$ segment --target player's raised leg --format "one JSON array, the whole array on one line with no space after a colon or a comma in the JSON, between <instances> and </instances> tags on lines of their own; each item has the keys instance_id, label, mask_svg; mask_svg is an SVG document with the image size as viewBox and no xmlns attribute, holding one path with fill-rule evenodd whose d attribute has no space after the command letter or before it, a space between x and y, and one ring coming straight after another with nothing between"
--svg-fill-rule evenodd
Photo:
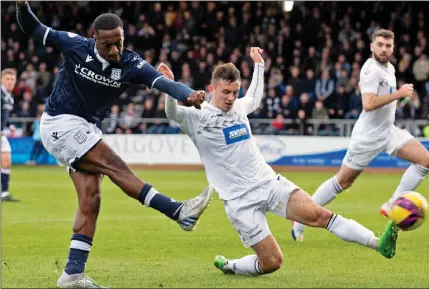
<instances>
[{"instance_id":1,"label":"player's raised leg","mask_svg":"<svg viewBox=\"0 0 429 289\"><path fill-rule=\"evenodd\" d=\"M77 169L89 172L100 173L107 176L129 196L139 201L143 204L156 210L164 214L171 219L177 221L182 228L187 231L194 230L199 218L208 206L213 198L214 187L210 185L198 196L184 202L180 202L172 199L160 193L149 184L144 182L133 173L124 162L107 144L100 140L87 154L73 164Z\"/></svg>"},{"instance_id":2,"label":"player's raised leg","mask_svg":"<svg viewBox=\"0 0 429 289\"><path fill-rule=\"evenodd\" d=\"M359 169L360 167L343 163L338 173L333 177L324 182L316 191L312 196L313 202L321 206L325 206L326 205L336 198L336 196L344 190L350 187L361 173L363 169ZM303 234L305 227L304 225L298 222L292 222L292 236L295 240L299 241L303 241Z\"/></svg>"},{"instance_id":3,"label":"player's raised leg","mask_svg":"<svg viewBox=\"0 0 429 289\"><path fill-rule=\"evenodd\" d=\"M412 164L404 173L398 186L391 198L381 206L381 214L387 216L391 205L400 195L407 191L414 191L423 180L429 171L429 152L419 141L404 131L400 131L397 128L397 134L409 135L409 139L405 144L401 145L398 142L398 138L393 138L391 142L395 141L399 146L397 150L391 153L402 159L411 162Z\"/></svg>"},{"instance_id":4,"label":"player's raised leg","mask_svg":"<svg viewBox=\"0 0 429 289\"><path fill-rule=\"evenodd\" d=\"M248 255L242 258L229 260L225 257L220 255L215 257L214 264L216 267L226 274L231 274L248 275L253 276L271 273L277 270L281 267L283 260L283 255L277 242L271 234L251 247L257 255Z\"/></svg>"},{"instance_id":5,"label":"player's raised leg","mask_svg":"<svg viewBox=\"0 0 429 289\"><path fill-rule=\"evenodd\" d=\"M343 240L349 242L357 243L375 250L387 258L392 258L396 252L396 243L398 232L398 228L390 221L384 234L378 239L373 232L363 226L355 221L333 213L326 209L314 203L309 195L300 189L296 189L291 195L288 202L286 210L287 218L312 227L323 227Z\"/></svg>"},{"instance_id":6,"label":"player's raised leg","mask_svg":"<svg viewBox=\"0 0 429 289\"><path fill-rule=\"evenodd\" d=\"M78 197L78 207L73 226L73 234L71 240L70 250L65 268L56 285L61 288L96 288L100 287L97 283L84 274L85 266L87 262L89 253L90 253L94 236L96 229L96 224L99 213L101 201L101 185L102 175L82 172L78 172L70 171L70 175L73 181Z\"/></svg>"}]
</instances>

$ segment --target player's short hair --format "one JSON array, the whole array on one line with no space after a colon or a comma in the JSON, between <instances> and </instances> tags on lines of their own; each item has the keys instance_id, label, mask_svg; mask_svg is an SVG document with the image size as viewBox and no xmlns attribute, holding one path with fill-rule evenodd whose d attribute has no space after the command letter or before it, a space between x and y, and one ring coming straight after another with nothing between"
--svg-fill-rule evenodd
<instances>
[{"instance_id":1,"label":"player's short hair","mask_svg":"<svg viewBox=\"0 0 429 289\"><path fill-rule=\"evenodd\" d=\"M110 13L106 13L100 15L94 20L93 27L95 31L100 30L111 30L119 27L123 29L123 24L121 19L117 15Z\"/></svg>"},{"instance_id":2,"label":"player's short hair","mask_svg":"<svg viewBox=\"0 0 429 289\"><path fill-rule=\"evenodd\" d=\"M380 29L373 32L372 37L372 41L375 41L376 37L378 37L380 36L387 39L394 39L395 37L394 33L392 31L384 29Z\"/></svg>"},{"instance_id":3,"label":"player's short hair","mask_svg":"<svg viewBox=\"0 0 429 289\"><path fill-rule=\"evenodd\" d=\"M5 68L7 69L2 70L1 74L2 78L4 75L10 74L15 76L16 78L17 74L17 73L15 69L9 68Z\"/></svg>"},{"instance_id":4,"label":"player's short hair","mask_svg":"<svg viewBox=\"0 0 429 289\"><path fill-rule=\"evenodd\" d=\"M216 81L221 80L228 83L228 84L236 81L241 81L240 71L237 68L232 62L220 65L219 65L215 68L212 74L212 82Z\"/></svg>"}]
</instances>

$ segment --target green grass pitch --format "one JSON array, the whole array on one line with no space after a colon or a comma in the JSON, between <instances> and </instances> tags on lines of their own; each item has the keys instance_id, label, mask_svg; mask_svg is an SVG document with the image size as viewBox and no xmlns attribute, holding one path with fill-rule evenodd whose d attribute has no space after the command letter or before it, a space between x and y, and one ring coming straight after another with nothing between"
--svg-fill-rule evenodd
<instances>
[{"instance_id":1,"label":"green grass pitch","mask_svg":"<svg viewBox=\"0 0 429 289\"><path fill-rule=\"evenodd\" d=\"M217 196L203 217L196 231L188 233L181 230L178 225L154 210L146 208L136 201L129 198L106 178L103 182L101 211L93 247L85 272L102 285L115 288L179 287L183 288L220 287L317 287L332 288L336 287L407 288L416 287L429 289L429 221L416 231L400 232L396 256L390 261L374 251L359 245L344 242L324 229L307 228L304 243L295 243L290 236L291 222L269 214L270 228L280 245L284 254L283 268L273 274L256 277L224 275L213 266L212 261L215 255L222 254L230 258L238 258L252 253L252 249L245 249L225 214L222 203ZM54 287L66 261L70 242L72 221L76 210L77 201L73 186L64 169L57 167L13 167L10 191L23 202L2 204L2 288ZM346 217L355 219L375 232L384 230L387 220L378 214L380 206L393 192L400 179L400 174L374 174L364 173L351 188L338 197L328 208ZM135 171L160 191L176 199L186 199L199 193L207 184L203 171ZM283 173L290 179L312 194L323 181L330 177L333 173ZM428 198L429 181L425 180L417 189Z\"/></svg>"}]
</instances>

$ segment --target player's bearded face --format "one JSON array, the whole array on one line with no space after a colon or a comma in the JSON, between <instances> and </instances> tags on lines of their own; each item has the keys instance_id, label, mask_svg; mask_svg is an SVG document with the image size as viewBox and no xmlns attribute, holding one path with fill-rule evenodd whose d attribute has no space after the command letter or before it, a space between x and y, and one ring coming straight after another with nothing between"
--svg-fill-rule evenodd
<instances>
[{"instance_id":1,"label":"player's bearded face","mask_svg":"<svg viewBox=\"0 0 429 289\"><path fill-rule=\"evenodd\" d=\"M393 39L388 39L380 36L375 39L371 45L373 52L374 58L379 62L383 64L387 63L390 59L393 53L393 47L394 47L393 43Z\"/></svg>"},{"instance_id":2,"label":"player's bearded face","mask_svg":"<svg viewBox=\"0 0 429 289\"><path fill-rule=\"evenodd\" d=\"M6 74L2 77L1 82L2 80L2 84L8 92L13 90L15 86L16 82L16 76L12 74Z\"/></svg>"},{"instance_id":3,"label":"player's bearded face","mask_svg":"<svg viewBox=\"0 0 429 289\"><path fill-rule=\"evenodd\" d=\"M105 59L110 62L119 62L123 51L123 41L124 43L123 29L119 27L111 30L100 30L96 31L95 35L95 39L97 47L97 50L101 57Z\"/></svg>"},{"instance_id":4,"label":"player's bearded face","mask_svg":"<svg viewBox=\"0 0 429 289\"><path fill-rule=\"evenodd\" d=\"M217 80L208 87L209 91L212 95L212 104L223 111L226 112L231 110L236 99L237 99L241 83L242 82L238 81L228 83L221 80Z\"/></svg>"}]
</instances>

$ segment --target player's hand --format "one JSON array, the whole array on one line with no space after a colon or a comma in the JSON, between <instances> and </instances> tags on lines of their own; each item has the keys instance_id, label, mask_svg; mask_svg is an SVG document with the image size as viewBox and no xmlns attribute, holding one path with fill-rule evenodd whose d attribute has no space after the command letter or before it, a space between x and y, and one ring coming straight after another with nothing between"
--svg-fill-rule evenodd
<instances>
[{"instance_id":1,"label":"player's hand","mask_svg":"<svg viewBox=\"0 0 429 289\"><path fill-rule=\"evenodd\" d=\"M250 52L250 56L255 63L264 63L264 60L261 55L263 53L263 49L262 49L258 47L251 47Z\"/></svg>"},{"instance_id":2,"label":"player's hand","mask_svg":"<svg viewBox=\"0 0 429 289\"><path fill-rule=\"evenodd\" d=\"M192 93L190 95L187 100L187 102L188 104L193 106L198 109L202 108L201 107L201 105L205 100L205 91L203 90L198 90L200 91L195 91Z\"/></svg>"},{"instance_id":3,"label":"player's hand","mask_svg":"<svg viewBox=\"0 0 429 289\"><path fill-rule=\"evenodd\" d=\"M16 132L16 127L14 125L10 125L9 128L10 133L13 134Z\"/></svg>"},{"instance_id":4,"label":"player's hand","mask_svg":"<svg viewBox=\"0 0 429 289\"><path fill-rule=\"evenodd\" d=\"M411 97L413 95L414 91L413 84L403 84L398 91L398 98L405 97Z\"/></svg>"},{"instance_id":5,"label":"player's hand","mask_svg":"<svg viewBox=\"0 0 429 289\"><path fill-rule=\"evenodd\" d=\"M174 81L174 75L170 68L165 64L161 62L157 70L161 73L167 78L170 80Z\"/></svg>"}]
</instances>

